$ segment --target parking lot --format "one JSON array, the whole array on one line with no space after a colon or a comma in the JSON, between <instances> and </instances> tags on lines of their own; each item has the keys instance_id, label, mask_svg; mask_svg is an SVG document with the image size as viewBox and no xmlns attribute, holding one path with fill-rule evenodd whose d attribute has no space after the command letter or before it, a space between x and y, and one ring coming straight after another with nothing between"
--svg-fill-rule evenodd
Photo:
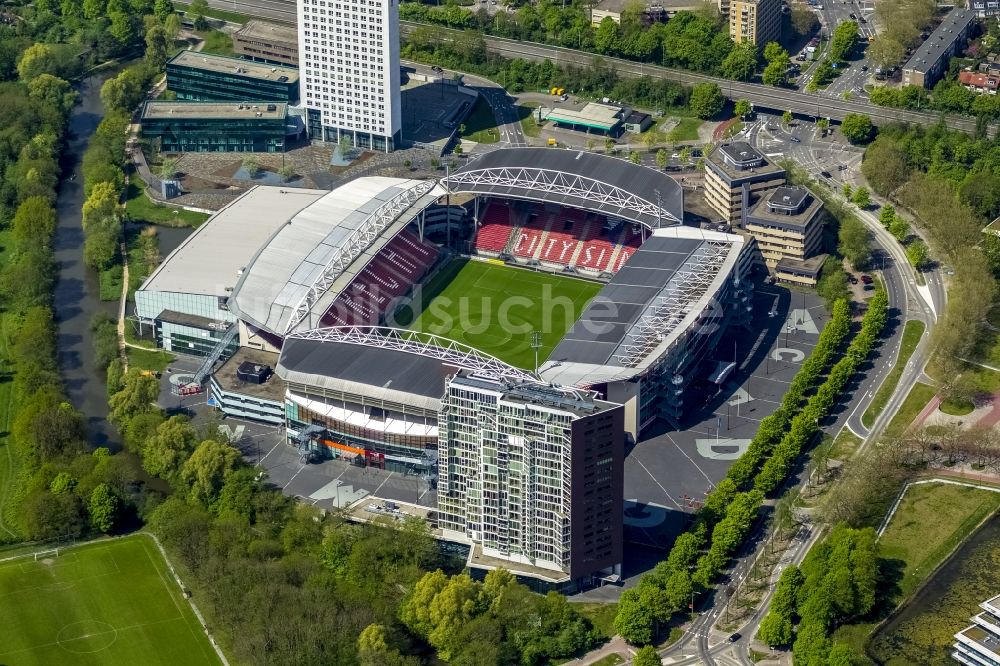
<instances>
[{"instance_id":1,"label":"parking lot","mask_svg":"<svg viewBox=\"0 0 1000 666\"><path fill-rule=\"evenodd\" d=\"M626 542L660 548L667 547L692 513L700 507L705 497L725 475L731 463L743 453L756 432L759 422L778 407L790 382L804 359L808 357L829 314L815 294L762 285L756 292L754 306L756 331L740 332L723 339L716 351L716 359L725 360L735 357L739 363L737 370L717 395L691 396L691 408L681 431L663 429L646 433L627 455L625 468Z\"/></svg>"}]
</instances>

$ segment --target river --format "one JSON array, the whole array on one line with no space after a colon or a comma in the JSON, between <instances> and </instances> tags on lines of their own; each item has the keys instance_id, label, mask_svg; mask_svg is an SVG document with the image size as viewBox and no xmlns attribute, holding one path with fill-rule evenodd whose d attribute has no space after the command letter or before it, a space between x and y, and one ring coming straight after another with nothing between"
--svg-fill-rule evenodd
<instances>
[{"instance_id":1,"label":"river","mask_svg":"<svg viewBox=\"0 0 1000 666\"><path fill-rule=\"evenodd\" d=\"M72 175L61 183L57 201L58 224L55 235L54 254L58 274L54 294L54 310L57 329L57 357L66 392L73 406L86 416L89 440L95 445L118 448L119 438L113 427L107 423L108 410L105 372L95 369L95 357L89 329L92 317L100 311L117 317L117 303L100 302L97 274L85 266L83 259L82 207L84 200L82 168L82 156L103 115L99 92L104 81L117 73L109 70L85 79L79 87L80 101L70 115L63 173Z\"/></svg>"}]
</instances>

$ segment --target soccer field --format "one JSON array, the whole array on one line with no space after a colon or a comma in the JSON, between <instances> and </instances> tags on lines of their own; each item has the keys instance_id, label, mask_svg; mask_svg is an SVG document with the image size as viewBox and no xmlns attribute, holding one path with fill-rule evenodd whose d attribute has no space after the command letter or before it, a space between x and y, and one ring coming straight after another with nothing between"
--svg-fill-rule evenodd
<instances>
[{"instance_id":1,"label":"soccer field","mask_svg":"<svg viewBox=\"0 0 1000 666\"><path fill-rule=\"evenodd\" d=\"M9 666L73 664L115 665L182 664L186 665L219 664L218 658L190 606L182 596L154 542L148 537L138 535L59 551L58 556L36 561L30 557L0 563L0 663Z\"/></svg>"},{"instance_id":2,"label":"soccer field","mask_svg":"<svg viewBox=\"0 0 1000 666\"><path fill-rule=\"evenodd\" d=\"M534 352L530 345L532 331L542 332L539 362L544 361L561 338L601 288L601 284L567 276L538 272L482 262L459 259L445 267L419 291L415 299L419 314L414 322L412 309L405 307L397 313L396 322L399 326L439 335L471 346L517 367L533 370Z\"/></svg>"}]
</instances>

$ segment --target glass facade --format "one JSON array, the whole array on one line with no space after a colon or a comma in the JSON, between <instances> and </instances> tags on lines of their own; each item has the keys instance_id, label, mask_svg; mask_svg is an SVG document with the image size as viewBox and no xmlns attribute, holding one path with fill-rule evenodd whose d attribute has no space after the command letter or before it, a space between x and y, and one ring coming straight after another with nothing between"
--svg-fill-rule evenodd
<instances>
[{"instance_id":1,"label":"glass facade","mask_svg":"<svg viewBox=\"0 0 1000 666\"><path fill-rule=\"evenodd\" d=\"M142 138L160 139L162 152L285 152L286 121L284 117L220 117L194 118L141 118Z\"/></svg>"},{"instance_id":2,"label":"glass facade","mask_svg":"<svg viewBox=\"0 0 1000 666\"><path fill-rule=\"evenodd\" d=\"M168 89L175 92L178 100L215 101L232 101L241 102L252 101L297 103L299 96L299 89L296 70L288 69L290 76L280 76L273 80L262 79L238 73L240 59L233 59L234 68L224 71L218 71L212 67L203 69L171 62L166 63L167 85Z\"/></svg>"},{"instance_id":3,"label":"glass facade","mask_svg":"<svg viewBox=\"0 0 1000 666\"><path fill-rule=\"evenodd\" d=\"M175 353L203 357L210 354L225 333L225 330L210 330L158 321L155 328L157 345L165 350ZM238 337L231 342L223 353L221 358L229 358L239 347Z\"/></svg>"}]
</instances>

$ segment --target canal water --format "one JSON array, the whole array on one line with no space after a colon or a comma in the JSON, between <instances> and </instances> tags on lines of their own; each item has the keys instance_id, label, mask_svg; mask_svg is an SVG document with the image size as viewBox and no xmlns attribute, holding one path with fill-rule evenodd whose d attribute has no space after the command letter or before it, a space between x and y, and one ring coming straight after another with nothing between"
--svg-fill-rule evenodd
<instances>
[{"instance_id":1,"label":"canal water","mask_svg":"<svg viewBox=\"0 0 1000 666\"><path fill-rule=\"evenodd\" d=\"M57 347L59 367L68 397L73 405L86 416L89 439L96 446L108 446L116 450L120 442L115 429L107 423L108 410L105 372L96 369L90 326L95 313L105 313L116 318L118 302L101 302L97 274L83 263L82 206L84 202L82 166L82 157L103 115L99 92L104 81L117 74L117 70L100 73L86 79L79 85L80 103L74 108L69 121L67 147L63 157L65 177L60 187L57 203L58 222L54 244L57 278L54 295L54 310L57 329ZM165 256L179 245L192 229L156 227L161 256Z\"/></svg>"},{"instance_id":2,"label":"canal water","mask_svg":"<svg viewBox=\"0 0 1000 666\"><path fill-rule=\"evenodd\" d=\"M85 79L79 87L80 102L74 109L69 120L67 147L64 156L64 179L60 187L57 203L58 222L54 244L55 259L58 272L54 295L54 312L57 328L57 348L59 365L66 392L72 404L86 416L89 439L97 446L119 447L117 432L105 421L108 413L105 373L95 368L93 347L90 334L90 323L95 314L103 312L116 317L117 303L100 302L97 274L83 263L82 207L84 199L81 157L103 116L99 93L104 81L117 73L109 70Z\"/></svg>"}]
</instances>

